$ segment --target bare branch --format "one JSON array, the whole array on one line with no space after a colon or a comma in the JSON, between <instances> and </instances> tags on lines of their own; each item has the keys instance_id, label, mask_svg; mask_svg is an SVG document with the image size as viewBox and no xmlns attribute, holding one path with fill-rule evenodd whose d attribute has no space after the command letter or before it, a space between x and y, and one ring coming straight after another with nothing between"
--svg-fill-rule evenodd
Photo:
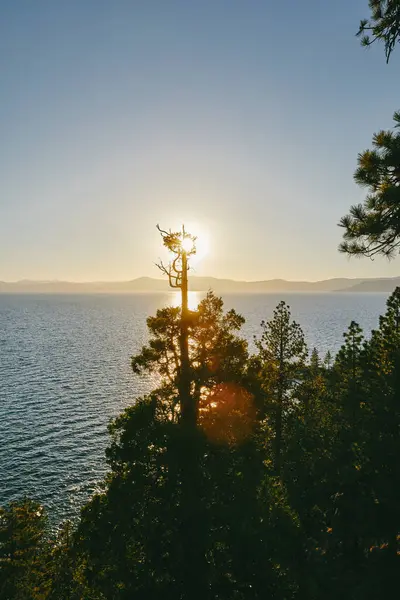
<instances>
[{"instance_id":1,"label":"bare branch","mask_svg":"<svg viewBox=\"0 0 400 600\"><path fill-rule=\"evenodd\" d=\"M175 288L180 288L181 286L179 281L180 275L179 273L175 275L171 266L170 264L168 268L162 263L164 262L160 261L160 263L155 263L155 265L159 268L162 273L168 276L169 282L170 287Z\"/></svg>"},{"instance_id":2,"label":"bare branch","mask_svg":"<svg viewBox=\"0 0 400 600\"><path fill-rule=\"evenodd\" d=\"M161 234L163 238L166 236L171 235L171 230L168 232L160 228L159 224L157 224L156 227Z\"/></svg>"}]
</instances>

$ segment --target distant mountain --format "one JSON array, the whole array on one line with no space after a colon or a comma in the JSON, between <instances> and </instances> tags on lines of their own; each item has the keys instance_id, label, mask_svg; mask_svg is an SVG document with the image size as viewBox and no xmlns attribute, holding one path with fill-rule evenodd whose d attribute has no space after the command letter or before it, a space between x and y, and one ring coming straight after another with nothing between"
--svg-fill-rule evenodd
<instances>
[{"instance_id":1,"label":"distant mountain","mask_svg":"<svg viewBox=\"0 0 400 600\"><path fill-rule=\"evenodd\" d=\"M400 286L400 277L391 278L373 279L364 280L354 285L349 288L345 288L339 291L350 292L348 291L355 292L365 293L368 292L379 292L392 293L397 286Z\"/></svg>"},{"instance_id":2,"label":"distant mountain","mask_svg":"<svg viewBox=\"0 0 400 600\"><path fill-rule=\"evenodd\" d=\"M327 291L334 291L353 286L361 282L361 279L334 279L316 282L296 281L289 281L281 279L258 281L239 281L206 277L192 277L190 280L190 286L192 290L197 291L206 290L211 288L217 292L235 292L240 293L242 292L255 293L298 292Z\"/></svg>"},{"instance_id":3,"label":"distant mountain","mask_svg":"<svg viewBox=\"0 0 400 600\"><path fill-rule=\"evenodd\" d=\"M165 280L146 277L142 277L131 281L115 282L85 282L43 281L33 281L25 280L11 283L7 282L0 282L0 293L15 293L72 294L95 293L122 293L151 292L164 291L168 290L168 284Z\"/></svg>"},{"instance_id":4,"label":"distant mountain","mask_svg":"<svg viewBox=\"0 0 400 600\"><path fill-rule=\"evenodd\" d=\"M373 291L392 292L400 282L400 277L392 278L368 279L350 279L342 278L330 279L316 282L296 281L288 281L279 279L260 281L239 281L209 277L201 277L191 276L190 281L190 289L194 291L204 291L211 289L218 293L268 293L291 292L331 292L336 291L369 292ZM166 280L146 277L141 277L130 281L114 282L87 282L81 283L57 281L36 281L24 280L16 282L0 282L0 293L49 294L120 293L165 292L170 289Z\"/></svg>"}]
</instances>

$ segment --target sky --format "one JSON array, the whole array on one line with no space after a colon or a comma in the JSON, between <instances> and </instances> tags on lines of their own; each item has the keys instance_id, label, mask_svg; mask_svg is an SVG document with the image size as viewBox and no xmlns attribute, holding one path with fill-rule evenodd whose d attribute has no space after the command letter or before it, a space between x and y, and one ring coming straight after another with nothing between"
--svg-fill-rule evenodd
<instances>
[{"instance_id":1,"label":"sky","mask_svg":"<svg viewBox=\"0 0 400 600\"><path fill-rule=\"evenodd\" d=\"M142 276L160 276L154 264L163 252L155 224L174 229L184 223L208 243L208 254L194 266L196 274L247 280L271 279L316 280L334 277L400 276L400 259L349 259L336 250L343 234L337 223L352 204L362 202L365 192L352 181L358 153L370 147L373 132L392 126L392 113L399 108L400 86L399 70L400 48L386 66L383 46L363 50L355 36L360 19L368 15L367 0L286 0L192 0L1 0L0 13L0 280L49 279L82 281L126 280Z\"/></svg>"}]
</instances>

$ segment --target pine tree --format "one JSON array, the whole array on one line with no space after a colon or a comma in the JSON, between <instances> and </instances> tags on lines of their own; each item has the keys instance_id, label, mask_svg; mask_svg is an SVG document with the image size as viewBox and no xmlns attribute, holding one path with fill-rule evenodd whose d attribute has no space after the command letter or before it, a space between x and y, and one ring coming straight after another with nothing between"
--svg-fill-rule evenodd
<instances>
[{"instance_id":1,"label":"pine tree","mask_svg":"<svg viewBox=\"0 0 400 600\"><path fill-rule=\"evenodd\" d=\"M399 560L398 553L399 549L398 542L400 515L399 503L400 491L400 470L397 458L400 451L399 433L400 429L400 287L396 289L387 301L387 311L380 319L379 328L373 332L368 347L368 373L369 395L368 401L369 415L368 429L369 435L370 474L375 500L374 506L375 510L374 522L377 527L375 534L376 539L390 556L389 562L391 575L394 576Z\"/></svg>"},{"instance_id":2,"label":"pine tree","mask_svg":"<svg viewBox=\"0 0 400 600\"><path fill-rule=\"evenodd\" d=\"M323 363L324 367L328 370L331 368L333 360L331 352L328 350L324 358Z\"/></svg>"},{"instance_id":3,"label":"pine tree","mask_svg":"<svg viewBox=\"0 0 400 600\"><path fill-rule=\"evenodd\" d=\"M185 560L181 526L181 509L182 501L180 459L182 448L179 406L177 402L179 369L179 309L168 308L158 311L156 317L148 319L150 338L148 343L132 361L134 372L158 376L158 386L149 396L139 399L110 425L111 444L107 452L110 472L104 493L93 498L83 511L77 535L77 545L88 584L95 593L117 598L145 597L158 598L182 598L186 592L182 585L182 566ZM286 531L292 532L292 518L283 501L273 511L270 505L273 493L266 484L265 456L253 434L256 427L256 415L251 395L246 389L247 344L237 334L244 320L234 311L224 312L222 300L210 292L192 316L189 332L192 393L198 400L198 431L191 443L196 444L201 482L198 501L203 513L198 514L201 531L192 531L193 538L203 543L208 559L207 566L197 565L212 597L228 600L233 597L258 598L261 590L272 593L277 583L273 562L283 564L287 552L276 531L276 523L286 523ZM275 550L265 555L268 541Z\"/></svg>"},{"instance_id":4,"label":"pine tree","mask_svg":"<svg viewBox=\"0 0 400 600\"><path fill-rule=\"evenodd\" d=\"M321 364L320 365L320 360L317 348L314 347L312 351L310 359L310 363L309 365L311 370L313 374L317 374L319 371Z\"/></svg>"},{"instance_id":5,"label":"pine tree","mask_svg":"<svg viewBox=\"0 0 400 600\"><path fill-rule=\"evenodd\" d=\"M304 336L300 326L296 322L291 320L290 308L282 300L274 311L273 318L268 322L260 323L263 330L261 338L255 340L258 353L256 360L258 364L263 389L266 399L266 412L272 411L272 418L274 434L274 462L276 472L279 476L281 470L284 428L284 421L295 399L295 391L305 363L307 352Z\"/></svg>"},{"instance_id":6,"label":"pine tree","mask_svg":"<svg viewBox=\"0 0 400 600\"><path fill-rule=\"evenodd\" d=\"M0 509L0 600L40 600L46 597L46 572L44 559L46 546L47 522L47 517L42 506L38 503L26 498L18 502L12 502L7 506Z\"/></svg>"},{"instance_id":7,"label":"pine tree","mask_svg":"<svg viewBox=\"0 0 400 600\"><path fill-rule=\"evenodd\" d=\"M400 38L400 4L399 0L369 0L369 5L371 13L369 19L365 19L361 21L359 30L357 35L361 37L361 42L363 46L369 46L376 41L383 41L385 46L385 51L387 62L388 62L393 51Z\"/></svg>"},{"instance_id":8,"label":"pine tree","mask_svg":"<svg viewBox=\"0 0 400 600\"><path fill-rule=\"evenodd\" d=\"M350 255L373 257L378 254L392 258L398 251L400 243L400 132L388 131L380 131L373 136L373 148L358 155L358 167L354 176L355 180L359 185L368 189L368 193L363 204L353 205L348 215L342 218L339 224L345 230L343 243L339 247L340 251ZM396 112L394 116L395 128L400 127L400 112Z\"/></svg>"},{"instance_id":9,"label":"pine tree","mask_svg":"<svg viewBox=\"0 0 400 600\"><path fill-rule=\"evenodd\" d=\"M364 414L363 407L366 401L365 372L365 344L362 328L353 320L344 335L344 342L336 357L333 370L333 397L338 409L336 417L339 426L339 430L335 445L331 471L330 475L332 488L335 488L331 496L332 502L327 511L327 518L332 532L329 537L329 551L332 558L336 557L338 567L343 575L338 584L337 593L342 595L346 586L353 588L359 575L363 559L363 532L369 508L369 503L364 494L367 471L367 457L365 451Z\"/></svg>"}]
</instances>

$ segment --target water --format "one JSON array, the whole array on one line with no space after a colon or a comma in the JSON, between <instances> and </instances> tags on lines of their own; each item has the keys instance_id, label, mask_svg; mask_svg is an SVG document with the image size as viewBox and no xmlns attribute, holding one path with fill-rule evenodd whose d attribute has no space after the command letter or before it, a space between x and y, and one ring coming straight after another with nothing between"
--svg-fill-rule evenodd
<instances>
[{"instance_id":1,"label":"water","mask_svg":"<svg viewBox=\"0 0 400 600\"><path fill-rule=\"evenodd\" d=\"M176 294L141 294L136 295L26 296L0 295L0 505L24 495L33 497L49 508L53 522L76 515L79 508L96 488L107 469L103 454L108 442L107 425L109 420L134 401L135 397L150 390L154 382L133 376L130 369L130 356L136 353L147 340L145 319L159 307L176 302ZM367 331L377 326L379 314L384 313L386 294L331 294L225 295L226 308L234 307L247 318L243 333L251 342L254 334L258 334L260 321L271 317L273 309L282 298L289 303L294 317L302 325L310 348L317 346L322 356L329 350L334 353L342 343L342 334L353 318ZM202 295L193 292L191 301L193 308Z\"/></svg>"}]
</instances>

